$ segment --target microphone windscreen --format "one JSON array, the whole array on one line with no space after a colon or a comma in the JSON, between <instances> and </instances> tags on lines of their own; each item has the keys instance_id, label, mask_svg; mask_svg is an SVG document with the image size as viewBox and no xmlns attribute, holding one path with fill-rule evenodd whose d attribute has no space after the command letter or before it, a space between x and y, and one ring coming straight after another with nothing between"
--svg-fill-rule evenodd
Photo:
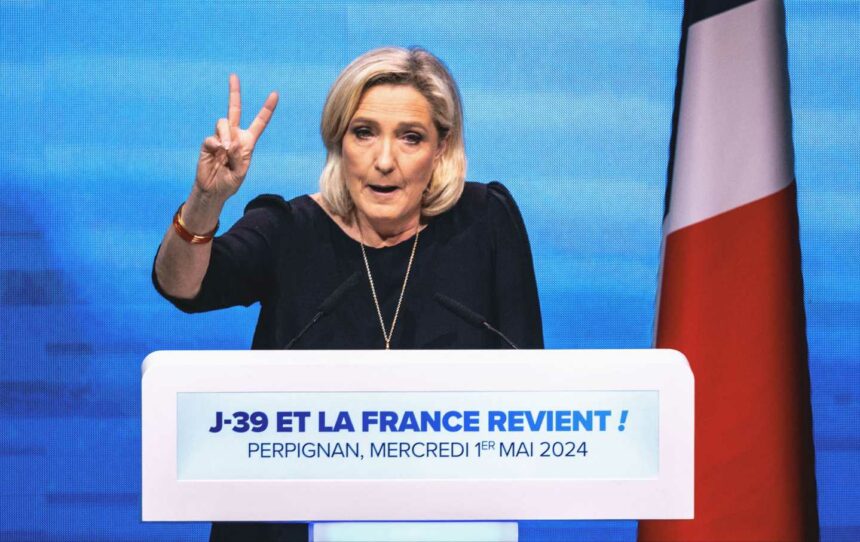
<instances>
[{"instance_id":1,"label":"microphone windscreen","mask_svg":"<svg viewBox=\"0 0 860 542\"><path fill-rule=\"evenodd\" d=\"M319 307L319 312L326 314L337 305L345 295L347 293L358 284L361 274L359 271L355 271L323 301Z\"/></svg>"},{"instance_id":2,"label":"microphone windscreen","mask_svg":"<svg viewBox=\"0 0 860 542\"><path fill-rule=\"evenodd\" d=\"M483 327L486 320L483 316L475 312L453 299L449 297L437 292L434 297L442 306L468 322L478 327Z\"/></svg>"}]
</instances>

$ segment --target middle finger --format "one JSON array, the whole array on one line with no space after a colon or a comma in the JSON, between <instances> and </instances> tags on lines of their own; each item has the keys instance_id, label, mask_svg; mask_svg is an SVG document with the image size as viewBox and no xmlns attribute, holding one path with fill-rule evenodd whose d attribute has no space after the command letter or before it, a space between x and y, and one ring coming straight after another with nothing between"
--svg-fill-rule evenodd
<instances>
[{"instance_id":1,"label":"middle finger","mask_svg":"<svg viewBox=\"0 0 860 542\"><path fill-rule=\"evenodd\" d=\"M217 135L225 149L229 149L232 142L230 125L229 124L228 119L222 118L217 121L216 126L216 131Z\"/></svg>"}]
</instances>

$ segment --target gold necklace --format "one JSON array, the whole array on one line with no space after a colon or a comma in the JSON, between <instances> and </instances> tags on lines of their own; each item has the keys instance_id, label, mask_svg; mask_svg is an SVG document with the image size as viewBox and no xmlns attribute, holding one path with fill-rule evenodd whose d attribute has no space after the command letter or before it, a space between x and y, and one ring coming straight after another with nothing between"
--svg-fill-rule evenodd
<instances>
[{"instance_id":1,"label":"gold necklace","mask_svg":"<svg viewBox=\"0 0 860 542\"><path fill-rule=\"evenodd\" d=\"M406 273L390 329L387 333L385 326L372 275L367 257L363 240L363 234L360 223L358 223L361 241L360 246L370 285L373 298L383 335L386 350L390 350L390 344L396 324L407 284L418 243L420 228L420 221L416 230L415 239L408 263ZM356 216L356 223L358 221Z\"/></svg>"}]
</instances>

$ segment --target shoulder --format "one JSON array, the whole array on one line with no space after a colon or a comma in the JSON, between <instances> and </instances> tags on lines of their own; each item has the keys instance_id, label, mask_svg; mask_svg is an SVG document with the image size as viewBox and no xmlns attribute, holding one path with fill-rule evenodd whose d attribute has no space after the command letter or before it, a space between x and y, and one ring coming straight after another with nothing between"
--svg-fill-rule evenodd
<instances>
[{"instance_id":1,"label":"shoulder","mask_svg":"<svg viewBox=\"0 0 860 542\"><path fill-rule=\"evenodd\" d=\"M463 193L457 205L468 209L483 209L505 207L511 207L516 208L516 204L509 190L501 183L497 181L492 181L488 183L466 182L464 188Z\"/></svg>"},{"instance_id":2,"label":"shoulder","mask_svg":"<svg viewBox=\"0 0 860 542\"><path fill-rule=\"evenodd\" d=\"M243 220L263 221L275 225L299 225L319 221L321 210L308 195L299 196L287 201L283 196L274 194L262 194L251 200L244 208Z\"/></svg>"},{"instance_id":3,"label":"shoulder","mask_svg":"<svg viewBox=\"0 0 860 542\"><path fill-rule=\"evenodd\" d=\"M283 198L283 196L274 194L260 194L245 205L244 212L246 215L252 213L288 216L293 214L297 208L300 209L302 200L305 196L301 196L288 201Z\"/></svg>"},{"instance_id":4,"label":"shoulder","mask_svg":"<svg viewBox=\"0 0 860 542\"><path fill-rule=\"evenodd\" d=\"M464 192L464 197L467 205L476 206L480 209L479 213L487 225L492 238L502 239L508 242L515 240L527 242L528 237L522 215L518 206L509 190L501 182L493 181L486 184L478 183L468 183Z\"/></svg>"},{"instance_id":5,"label":"shoulder","mask_svg":"<svg viewBox=\"0 0 860 542\"><path fill-rule=\"evenodd\" d=\"M462 196L455 207L460 212L469 215L475 215L487 218L490 222L494 223L500 220L504 221L509 220L518 225L522 223L520 211L510 191L501 183L497 181L492 181L488 183L466 182Z\"/></svg>"},{"instance_id":6,"label":"shoulder","mask_svg":"<svg viewBox=\"0 0 860 542\"><path fill-rule=\"evenodd\" d=\"M245 230L251 230L266 240L268 244L279 252L286 250L307 250L310 246L330 242L331 230L331 220L322 208L307 194L288 200L279 195L264 194L256 197L247 204L243 215L235 226Z\"/></svg>"},{"instance_id":7,"label":"shoulder","mask_svg":"<svg viewBox=\"0 0 860 542\"><path fill-rule=\"evenodd\" d=\"M476 236L480 239L490 239L494 245L497 238L507 239L524 237L525 229L518 207L507 188L501 183L494 181L488 183L466 182L460 198L452 209L438 217L436 229L445 238L458 238Z\"/></svg>"}]
</instances>

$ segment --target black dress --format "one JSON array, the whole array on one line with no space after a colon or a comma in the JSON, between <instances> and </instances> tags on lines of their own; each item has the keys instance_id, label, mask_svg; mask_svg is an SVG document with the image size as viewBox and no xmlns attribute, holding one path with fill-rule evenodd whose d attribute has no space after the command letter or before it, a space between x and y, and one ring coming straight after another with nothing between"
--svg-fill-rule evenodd
<instances>
[{"instance_id":1,"label":"black dress","mask_svg":"<svg viewBox=\"0 0 860 542\"><path fill-rule=\"evenodd\" d=\"M155 288L184 312L199 312L259 302L261 309L252 345L252 349L281 349L304 327L327 297L357 270L363 278L292 347L296 349L384 349L384 341L358 242L347 236L316 202L306 195L287 201L278 196L263 195L249 203L242 218L226 233L213 241L211 261L197 298L183 301L164 294L152 273ZM508 191L499 183L466 183L462 197L451 210L431 219L421 234L392 342L391 349L480 349L507 348L498 337L463 320L436 302L433 295L440 292L483 316L521 348L543 348L541 316L529 242L519 210ZM386 326L391 325L415 237L393 246L366 250ZM308 540L305 524L274 524L214 523L210 540Z\"/></svg>"}]
</instances>

